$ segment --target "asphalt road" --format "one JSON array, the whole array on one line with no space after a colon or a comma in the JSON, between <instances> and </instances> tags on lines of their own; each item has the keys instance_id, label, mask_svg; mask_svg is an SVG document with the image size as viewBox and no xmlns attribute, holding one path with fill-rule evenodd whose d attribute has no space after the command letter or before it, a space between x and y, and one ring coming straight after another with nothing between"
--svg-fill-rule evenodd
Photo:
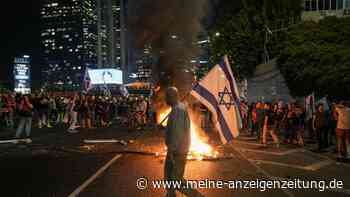
<instances>
[{"instance_id":1,"label":"asphalt road","mask_svg":"<svg viewBox=\"0 0 350 197\"><path fill-rule=\"evenodd\" d=\"M10 197L65 197L69 196L94 197L142 197L165 196L165 190L152 188L152 180L162 179L163 175L164 157L135 153L135 151L152 152L161 151L163 146L162 135L156 132L128 131L121 128L91 130L85 131L73 135L65 133L63 129L56 129L35 131L32 145L0 145L1 196ZM313 147L302 148L285 145L278 149L271 146L264 148L255 142L253 138L243 136L232 144L225 146L225 152L233 156L229 159L213 161L188 161L185 174L185 178L189 180L257 180L293 180L297 178L303 180L331 180L335 179L343 181L344 189L327 189L323 192L313 189L273 189L262 192L256 189L198 189L205 196L247 196L306 197L315 195L319 197L328 196L350 196L350 176L348 172L350 165L336 162L331 152L320 154L310 151ZM130 143L126 146L119 144L87 144L82 141L86 139L108 139L123 139ZM137 179L143 177L148 179L148 189L138 190L136 186Z\"/></svg>"}]
</instances>

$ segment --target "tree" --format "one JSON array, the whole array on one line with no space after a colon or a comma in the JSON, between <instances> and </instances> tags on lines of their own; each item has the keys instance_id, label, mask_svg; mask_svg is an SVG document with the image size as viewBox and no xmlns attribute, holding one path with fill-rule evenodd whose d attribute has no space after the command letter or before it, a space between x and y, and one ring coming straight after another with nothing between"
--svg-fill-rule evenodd
<instances>
[{"instance_id":1,"label":"tree","mask_svg":"<svg viewBox=\"0 0 350 197\"><path fill-rule=\"evenodd\" d=\"M267 46L267 50L270 58L276 57L282 49L280 44L286 37L283 31L274 34L269 38L270 42L267 43L265 38L267 29L273 30L279 28L288 26L294 23L300 19L301 7L301 0L242 0L238 1L221 1L221 5L218 6L221 14L218 14L215 21L215 25L210 34L211 39L212 57L211 61L216 62L224 55L228 55L235 73L238 78L250 77L254 72L256 65L263 63L266 55L264 46Z\"/></svg>"},{"instance_id":2,"label":"tree","mask_svg":"<svg viewBox=\"0 0 350 197\"><path fill-rule=\"evenodd\" d=\"M290 89L292 94L296 96L305 96L313 92L322 97L326 95L337 97L348 97L350 93L350 18L344 18L328 17L318 22L306 21L292 29L288 33L288 38L285 43L285 48L280 55L278 59L278 64L280 69L286 80L287 84Z\"/></svg>"}]
</instances>

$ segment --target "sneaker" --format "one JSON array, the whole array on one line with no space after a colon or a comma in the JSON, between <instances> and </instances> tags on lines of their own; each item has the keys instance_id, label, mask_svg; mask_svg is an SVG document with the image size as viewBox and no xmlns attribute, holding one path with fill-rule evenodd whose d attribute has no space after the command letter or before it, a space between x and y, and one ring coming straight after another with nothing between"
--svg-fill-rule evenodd
<instances>
[{"instance_id":1,"label":"sneaker","mask_svg":"<svg viewBox=\"0 0 350 197\"><path fill-rule=\"evenodd\" d=\"M78 130L72 129L68 129L67 132L72 133L78 133Z\"/></svg>"}]
</instances>

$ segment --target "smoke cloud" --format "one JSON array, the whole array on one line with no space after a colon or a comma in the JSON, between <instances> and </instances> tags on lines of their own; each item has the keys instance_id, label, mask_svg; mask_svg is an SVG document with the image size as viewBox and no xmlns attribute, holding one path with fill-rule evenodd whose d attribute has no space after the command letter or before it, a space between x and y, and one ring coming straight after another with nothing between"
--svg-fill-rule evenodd
<instances>
[{"instance_id":1,"label":"smoke cloud","mask_svg":"<svg viewBox=\"0 0 350 197\"><path fill-rule=\"evenodd\" d=\"M193 69L191 63L191 59L198 56L200 51L197 45L198 34L202 31L202 23L207 11L207 0L129 0L128 6L129 26L129 30L132 35L132 41L134 46L141 50L146 46L150 47L155 61L152 66L153 79L155 83L163 88L171 85L175 85L180 89L187 85L192 85L187 82L189 74Z\"/></svg>"}]
</instances>

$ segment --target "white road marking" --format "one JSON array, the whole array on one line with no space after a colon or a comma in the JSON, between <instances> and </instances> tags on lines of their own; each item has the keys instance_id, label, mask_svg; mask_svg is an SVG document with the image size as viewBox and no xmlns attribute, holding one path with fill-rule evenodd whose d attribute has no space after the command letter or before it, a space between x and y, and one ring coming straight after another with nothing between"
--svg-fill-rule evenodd
<instances>
[{"instance_id":1,"label":"white road marking","mask_svg":"<svg viewBox=\"0 0 350 197\"><path fill-rule=\"evenodd\" d=\"M334 163L333 161L329 160L325 160L305 167L307 170L316 171L324 167Z\"/></svg>"},{"instance_id":2,"label":"white road marking","mask_svg":"<svg viewBox=\"0 0 350 197\"><path fill-rule=\"evenodd\" d=\"M314 155L327 160L334 161L334 159L328 156L323 155L315 153L309 150L306 150L304 151ZM350 164L345 163L341 162L334 162L338 165L341 165L346 167L350 167Z\"/></svg>"},{"instance_id":3,"label":"white road marking","mask_svg":"<svg viewBox=\"0 0 350 197\"><path fill-rule=\"evenodd\" d=\"M67 197L76 197L90 184L97 178L107 169L118 159L122 156L121 154L117 154L107 163L102 167L94 174L87 180L75 190Z\"/></svg>"},{"instance_id":4,"label":"white road marking","mask_svg":"<svg viewBox=\"0 0 350 197\"><path fill-rule=\"evenodd\" d=\"M237 149L233 147L231 147L235 150L239 153L241 157L247 161L253 166L261 173L265 175L265 176L271 180L277 180L273 178L276 178L274 177L270 174L264 170L256 164L248 159L240 150L236 150ZM280 189L289 197L294 197L294 196L290 191L285 189ZM281 179L276 179L279 180Z\"/></svg>"},{"instance_id":5,"label":"white road marking","mask_svg":"<svg viewBox=\"0 0 350 197\"><path fill-rule=\"evenodd\" d=\"M21 142L26 143L32 143L32 140L29 138L25 138L27 139L19 139L5 140L0 140L0 144L5 144L12 143L16 144Z\"/></svg>"},{"instance_id":6,"label":"white road marking","mask_svg":"<svg viewBox=\"0 0 350 197\"><path fill-rule=\"evenodd\" d=\"M267 164L276 165L284 167L293 168L303 170L312 171L316 171L324 167L333 163L333 161L327 160L323 161L313 164L307 166L303 166L291 164L282 163L278 162L264 160L260 160L250 159L249 160L258 164L258 163Z\"/></svg>"},{"instance_id":7,"label":"white road marking","mask_svg":"<svg viewBox=\"0 0 350 197\"><path fill-rule=\"evenodd\" d=\"M246 151L251 152L260 153L274 155L278 156L282 156L290 154L299 152L303 152L305 150L301 149L294 149L282 152L275 152L260 150L253 149L243 148L237 148L240 150L244 152Z\"/></svg>"},{"instance_id":8,"label":"white road marking","mask_svg":"<svg viewBox=\"0 0 350 197\"><path fill-rule=\"evenodd\" d=\"M294 168L302 170L306 170L305 167L297 165L283 163L271 161L261 160L249 159L249 161L254 162L257 164L261 163L264 164L268 164L280 166L285 167Z\"/></svg>"}]
</instances>

